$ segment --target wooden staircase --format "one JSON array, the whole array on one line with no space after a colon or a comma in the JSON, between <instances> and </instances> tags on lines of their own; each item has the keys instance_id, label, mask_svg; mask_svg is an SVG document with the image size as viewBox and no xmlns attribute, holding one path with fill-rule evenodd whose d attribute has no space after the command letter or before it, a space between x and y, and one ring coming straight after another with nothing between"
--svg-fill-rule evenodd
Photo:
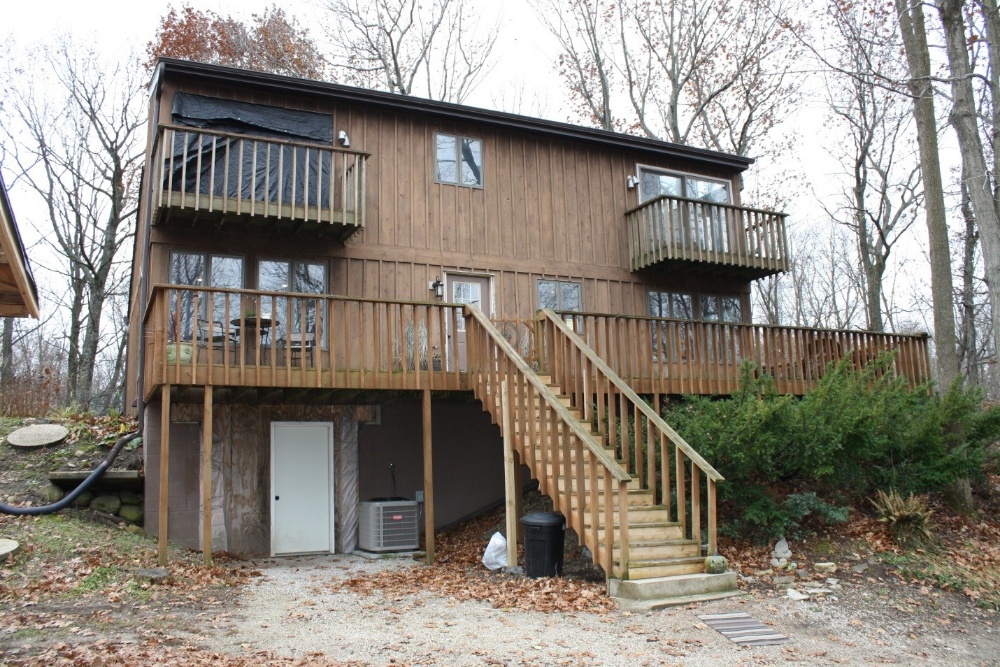
<instances>
[{"instance_id":1,"label":"wooden staircase","mask_svg":"<svg viewBox=\"0 0 1000 667\"><path fill-rule=\"evenodd\" d=\"M715 553L715 484L723 478L659 417L656 410L636 395L553 312L541 311L535 336L539 344L539 374L507 342L478 308L466 307L468 371L477 397L511 440L512 449L539 482L541 492L553 498L553 510L562 512L598 565L605 569L611 593L648 597L637 584L646 580L659 591L665 579L703 574L702 525L707 528L708 553ZM685 583L686 600L698 586ZM634 582L630 587L616 586L614 582Z\"/></svg>"}]
</instances>

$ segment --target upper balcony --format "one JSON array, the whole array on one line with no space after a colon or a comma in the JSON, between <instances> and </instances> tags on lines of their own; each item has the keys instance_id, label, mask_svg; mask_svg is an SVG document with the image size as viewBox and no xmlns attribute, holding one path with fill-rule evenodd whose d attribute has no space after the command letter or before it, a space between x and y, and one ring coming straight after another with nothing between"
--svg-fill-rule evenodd
<instances>
[{"instance_id":1,"label":"upper balcony","mask_svg":"<svg viewBox=\"0 0 1000 667\"><path fill-rule=\"evenodd\" d=\"M153 162L154 204L153 224L210 225L247 228L278 224L294 231L301 229L321 229L344 240L365 226L366 153L319 144L289 141L179 126L160 126Z\"/></svg>"},{"instance_id":2,"label":"upper balcony","mask_svg":"<svg viewBox=\"0 0 1000 667\"><path fill-rule=\"evenodd\" d=\"M789 268L785 219L785 214L681 197L662 195L642 204L626 213L629 235L631 271L654 267L680 268L708 275L750 280L785 271Z\"/></svg>"}]
</instances>

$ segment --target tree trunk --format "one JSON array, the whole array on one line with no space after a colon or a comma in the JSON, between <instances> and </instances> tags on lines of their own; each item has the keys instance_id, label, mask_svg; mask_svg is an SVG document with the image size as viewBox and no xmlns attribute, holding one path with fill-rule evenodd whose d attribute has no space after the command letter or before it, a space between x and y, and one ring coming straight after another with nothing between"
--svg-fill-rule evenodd
<instances>
[{"instance_id":1,"label":"tree trunk","mask_svg":"<svg viewBox=\"0 0 1000 667\"><path fill-rule=\"evenodd\" d=\"M993 342L1000 341L1000 271L1000 224L992 191L976 110L963 13L963 3L959 0L943 0L938 7L945 34L953 100L953 104L949 119L957 134L962 162L963 184L967 189L982 244L987 286L992 317ZM1000 48L1000 44L990 44L989 49Z\"/></svg>"},{"instance_id":2,"label":"tree trunk","mask_svg":"<svg viewBox=\"0 0 1000 667\"><path fill-rule=\"evenodd\" d=\"M0 341L0 385L6 385L13 379L13 339L14 319L11 317L6 317L1 320L3 325L2 338Z\"/></svg>"},{"instance_id":3,"label":"tree trunk","mask_svg":"<svg viewBox=\"0 0 1000 667\"><path fill-rule=\"evenodd\" d=\"M946 392L959 375L954 314L954 302L949 243L937 135L937 127L930 73L930 61L922 5L919 0L895 3L909 71L907 85L912 97L925 198L925 210L928 232L931 275L931 289L937 371L939 387Z\"/></svg>"}]
</instances>

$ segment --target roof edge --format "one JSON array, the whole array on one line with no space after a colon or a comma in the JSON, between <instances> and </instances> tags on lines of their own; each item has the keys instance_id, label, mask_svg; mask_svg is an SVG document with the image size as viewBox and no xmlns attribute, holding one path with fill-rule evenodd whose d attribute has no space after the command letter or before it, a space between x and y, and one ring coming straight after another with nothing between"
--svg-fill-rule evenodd
<instances>
[{"instance_id":1,"label":"roof edge","mask_svg":"<svg viewBox=\"0 0 1000 667\"><path fill-rule=\"evenodd\" d=\"M625 147L689 160L742 172L755 162L752 158L632 135L487 109L309 79L305 79L192 61L160 57L151 85L157 88L162 85L165 75L173 74L210 82L227 84L242 83L276 92L320 97L359 102L385 109L422 113L449 119L480 122L491 126L537 133L549 136L579 140L594 144L621 148Z\"/></svg>"},{"instance_id":2,"label":"roof edge","mask_svg":"<svg viewBox=\"0 0 1000 667\"><path fill-rule=\"evenodd\" d=\"M39 319L40 315L39 300L37 286L33 276L26 252L9 199L6 186L0 170L0 206L2 210L0 214L9 237L11 241L22 271L14 271L15 280L19 285L27 314L35 319Z\"/></svg>"}]
</instances>

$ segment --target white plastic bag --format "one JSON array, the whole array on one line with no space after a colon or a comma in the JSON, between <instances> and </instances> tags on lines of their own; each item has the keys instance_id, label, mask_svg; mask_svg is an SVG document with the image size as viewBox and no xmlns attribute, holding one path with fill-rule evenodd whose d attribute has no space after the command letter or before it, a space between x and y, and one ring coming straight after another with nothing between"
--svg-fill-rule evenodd
<instances>
[{"instance_id":1,"label":"white plastic bag","mask_svg":"<svg viewBox=\"0 0 1000 667\"><path fill-rule=\"evenodd\" d=\"M490 570L496 570L507 566L507 541L501 533L497 532L492 536L483 556L482 561L485 567Z\"/></svg>"}]
</instances>

